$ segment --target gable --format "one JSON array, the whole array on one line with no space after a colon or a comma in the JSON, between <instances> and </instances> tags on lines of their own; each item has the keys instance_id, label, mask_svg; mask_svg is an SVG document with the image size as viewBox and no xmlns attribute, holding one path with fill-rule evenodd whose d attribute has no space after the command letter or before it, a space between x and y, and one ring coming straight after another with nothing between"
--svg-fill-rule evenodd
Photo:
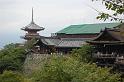
<instances>
[{"instance_id":1,"label":"gable","mask_svg":"<svg viewBox=\"0 0 124 82\"><path fill-rule=\"evenodd\" d=\"M92 41L121 41L117 38L115 38L117 37L111 34L113 33L111 33L107 30L105 29L104 31L100 33L101 34Z\"/></svg>"}]
</instances>

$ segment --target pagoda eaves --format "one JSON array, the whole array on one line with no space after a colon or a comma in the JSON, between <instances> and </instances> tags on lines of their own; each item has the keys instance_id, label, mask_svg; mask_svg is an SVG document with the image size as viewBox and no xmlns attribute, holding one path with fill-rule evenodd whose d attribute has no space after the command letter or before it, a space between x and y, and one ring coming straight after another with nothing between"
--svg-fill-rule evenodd
<instances>
[{"instance_id":1,"label":"pagoda eaves","mask_svg":"<svg viewBox=\"0 0 124 82\"><path fill-rule=\"evenodd\" d=\"M39 25L36 24L32 21L30 24L20 29L27 31L32 30L39 31L44 30L44 28L39 26Z\"/></svg>"}]
</instances>

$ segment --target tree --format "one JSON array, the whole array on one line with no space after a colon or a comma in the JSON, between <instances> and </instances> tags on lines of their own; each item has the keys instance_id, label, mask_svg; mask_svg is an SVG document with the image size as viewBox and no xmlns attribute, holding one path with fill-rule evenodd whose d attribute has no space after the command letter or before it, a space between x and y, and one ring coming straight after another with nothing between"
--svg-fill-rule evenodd
<instances>
[{"instance_id":1,"label":"tree","mask_svg":"<svg viewBox=\"0 0 124 82\"><path fill-rule=\"evenodd\" d=\"M52 56L50 59L45 61L44 64L41 65L41 69L40 67L39 70L35 71L33 75L34 79L35 82L104 82L102 81L107 82L121 82L119 81L120 79L118 74L111 74L109 71L111 70L108 68L104 68L98 67L94 64L84 63L86 62L81 62L77 60L74 59L74 58L67 56Z\"/></svg>"},{"instance_id":2,"label":"tree","mask_svg":"<svg viewBox=\"0 0 124 82\"><path fill-rule=\"evenodd\" d=\"M123 22L124 21L124 0L91 0L94 1L103 1L101 2L105 5L107 10L109 10L113 11L113 14L110 15L109 13L100 12L98 11L99 12L99 16L97 16L97 19L101 19L99 20L103 19L105 21L107 19L111 19L112 22L112 20L119 21ZM121 18L122 16L123 18Z\"/></svg>"},{"instance_id":3,"label":"tree","mask_svg":"<svg viewBox=\"0 0 124 82\"><path fill-rule=\"evenodd\" d=\"M21 74L16 72L10 71L4 71L3 74L0 74L0 82L31 82L31 80L26 78Z\"/></svg>"},{"instance_id":4,"label":"tree","mask_svg":"<svg viewBox=\"0 0 124 82\"><path fill-rule=\"evenodd\" d=\"M88 63L93 61L92 55L93 49L94 48L90 45L86 44L87 45L83 45L82 47L78 49L74 49L71 54L74 58L83 62L84 62Z\"/></svg>"},{"instance_id":5,"label":"tree","mask_svg":"<svg viewBox=\"0 0 124 82\"><path fill-rule=\"evenodd\" d=\"M3 48L5 49L0 50L0 70L1 74L4 70L21 70L22 68L22 66L24 62L26 57L26 53L24 48L22 47L20 47L15 44L11 44L7 45Z\"/></svg>"}]
</instances>

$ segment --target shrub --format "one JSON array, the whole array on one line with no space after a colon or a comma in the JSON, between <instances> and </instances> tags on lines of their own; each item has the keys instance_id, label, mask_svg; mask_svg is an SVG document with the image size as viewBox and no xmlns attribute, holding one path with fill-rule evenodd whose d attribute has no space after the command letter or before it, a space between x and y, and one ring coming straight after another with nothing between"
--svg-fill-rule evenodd
<instances>
[{"instance_id":1,"label":"shrub","mask_svg":"<svg viewBox=\"0 0 124 82\"><path fill-rule=\"evenodd\" d=\"M4 71L3 74L0 74L0 82L30 82L32 81L26 78L24 78L24 76L19 73L10 71Z\"/></svg>"},{"instance_id":2,"label":"shrub","mask_svg":"<svg viewBox=\"0 0 124 82\"><path fill-rule=\"evenodd\" d=\"M74 49L71 54L72 56L80 61L88 63L86 62L92 62L93 61L92 57L93 47L91 45L85 44L87 45L83 45L81 48L77 49Z\"/></svg>"},{"instance_id":3,"label":"shrub","mask_svg":"<svg viewBox=\"0 0 124 82\"><path fill-rule=\"evenodd\" d=\"M10 45L7 45L4 47L5 48L0 51L0 70L1 74L4 70L21 70L22 68L22 66L24 62L26 57L26 53L24 49L24 48L16 46L16 44L8 44Z\"/></svg>"},{"instance_id":4,"label":"shrub","mask_svg":"<svg viewBox=\"0 0 124 82\"><path fill-rule=\"evenodd\" d=\"M67 57L59 56L61 57L55 56L54 56L52 57L48 60L45 61L44 65L41 66L41 68L33 73L34 81L37 82L119 82L119 78L120 79L118 74L110 74L109 71L111 69L98 67L94 64L90 64L82 62L79 61L74 59L71 57Z\"/></svg>"}]
</instances>

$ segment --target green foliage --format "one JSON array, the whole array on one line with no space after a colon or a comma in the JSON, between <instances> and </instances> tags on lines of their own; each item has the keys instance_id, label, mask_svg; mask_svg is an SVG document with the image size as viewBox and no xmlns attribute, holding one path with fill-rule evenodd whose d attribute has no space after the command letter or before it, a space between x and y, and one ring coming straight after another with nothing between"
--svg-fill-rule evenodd
<instances>
[{"instance_id":1,"label":"green foliage","mask_svg":"<svg viewBox=\"0 0 124 82\"><path fill-rule=\"evenodd\" d=\"M120 79L118 74L110 74L109 71L111 69L98 67L94 64L89 64L82 62L79 61L74 59L75 58L69 57L57 56L53 56L48 60L47 59L43 65L38 69L40 70L35 71L35 73L33 75L34 78L33 78L35 82L121 82L119 81Z\"/></svg>"},{"instance_id":2,"label":"green foliage","mask_svg":"<svg viewBox=\"0 0 124 82\"><path fill-rule=\"evenodd\" d=\"M107 10L109 10L113 11L113 14L111 15L107 13L101 12L100 12L98 17L97 18L97 19L101 19L105 20L110 18L111 20L112 22L112 20L121 21L121 23L124 19L120 18L117 17L122 15L123 17L124 13L124 1L122 0L91 0L94 1L103 1L101 2L105 5Z\"/></svg>"},{"instance_id":3,"label":"green foliage","mask_svg":"<svg viewBox=\"0 0 124 82\"><path fill-rule=\"evenodd\" d=\"M31 82L31 80L24 78L24 76L18 73L10 71L4 71L4 73L2 74L0 74L0 82Z\"/></svg>"},{"instance_id":4,"label":"green foliage","mask_svg":"<svg viewBox=\"0 0 124 82\"><path fill-rule=\"evenodd\" d=\"M7 45L4 47L5 48L0 51L0 70L1 74L4 70L21 70L23 64L26 57L24 48L20 47L19 47L15 44L10 44L8 45Z\"/></svg>"},{"instance_id":5,"label":"green foliage","mask_svg":"<svg viewBox=\"0 0 124 82\"><path fill-rule=\"evenodd\" d=\"M83 45L80 49L74 49L71 54L73 57L81 61L86 62L92 62L92 56L91 58L92 54L93 48L91 45L85 44L87 45Z\"/></svg>"}]
</instances>

